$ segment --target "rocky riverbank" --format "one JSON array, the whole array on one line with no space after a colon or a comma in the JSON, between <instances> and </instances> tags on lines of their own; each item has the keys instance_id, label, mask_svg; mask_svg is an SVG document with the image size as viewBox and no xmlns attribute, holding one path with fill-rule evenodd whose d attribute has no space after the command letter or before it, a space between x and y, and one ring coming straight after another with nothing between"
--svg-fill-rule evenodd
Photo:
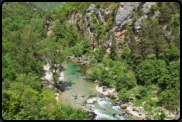
<instances>
[{"instance_id":1,"label":"rocky riverbank","mask_svg":"<svg viewBox=\"0 0 182 122\"><path fill-rule=\"evenodd\" d=\"M100 93L106 96L110 95L114 95L115 96L115 100L114 100L116 104L120 106L121 109L126 110L124 111L134 119L141 120L145 120L143 119L148 120L153 120L153 118L147 118L146 115L138 111L140 110L137 109L143 109L143 107L135 107L134 108L133 103L129 102L130 103L125 103L125 104L120 100L119 99L117 96L117 93L113 93L115 89L115 88L108 87L106 86L102 86L96 85L96 90Z\"/></svg>"},{"instance_id":2,"label":"rocky riverbank","mask_svg":"<svg viewBox=\"0 0 182 122\"><path fill-rule=\"evenodd\" d=\"M84 60L85 56L80 57L68 56L69 59L73 59L77 60L77 63L79 63L83 65L89 65L90 63L90 61L88 60Z\"/></svg>"},{"instance_id":3,"label":"rocky riverbank","mask_svg":"<svg viewBox=\"0 0 182 122\"><path fill-rule=\"evenodd\" d=\"M43 75L45 76L41 77L42 85L50 88L57 91L58 92L62 91L58 88L59 86L60 85L56 86L55 85L53 80L53 76L52 72L49 72L50 65L47 63L48 64L44 65L43 70L44 70L44 74ZM58 73L61 75L58 77L58 81L63 81L64 81L64 77L65 77L63 72ZM56 93L56 97L55 97L58 102L59 93ZM65 69L63 65L60 65L64 68L62 69ZM58 83L60 82L56 82Z\"/></svg>"}]
</instances>

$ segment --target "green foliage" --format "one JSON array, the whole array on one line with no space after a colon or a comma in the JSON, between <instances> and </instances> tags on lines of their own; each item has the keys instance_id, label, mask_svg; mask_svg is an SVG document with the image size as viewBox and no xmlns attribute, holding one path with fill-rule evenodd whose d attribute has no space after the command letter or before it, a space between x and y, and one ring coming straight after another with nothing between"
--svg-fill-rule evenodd
<instances>
[{"instance_id":1,"label":"green foliage","mask_svg":"<svg viewBox=\"0 0 182 122\"><path fill-rule=\"evenodd\" d=\"M159 17L159 24L165 24L169 22L171 18L172 15L171 14L172 11L171 10L168 6L165 6L161 9L161 13Z\"/></svg>"},{"instance_id":2,"label":"green foliage","mask_svg":"<svg viewBox=\"0 0 182 122\"><path fill-rule=\"evenodd\" d=\"M61 106L61 110L64 111L65 114L63 115L65 115L63 119L66 120L84 120L88 117L86 111L84 111L79 108L73 108L69 105L65 105L60 103L59 107L60 106Z\"/></svg>"},{"instance_id":3,"label":"green foliage","mask_svg":"<svg viewBox=\"0 0 182 122\"><path fill-rule=\"evenodd\" d=\"M127 88L122 88L124 89L120 89L118 97L120 98L118 99L124 100L122 101L128 102L131 94L130 93L130 92L125 89Z\"/></svg>"},{"instance_id":4,"label":"green foliage","mask_svg":"<svg viewBox=\"0 0 182 122\"><path fill-rule=\"evenodd\" d=\"M160 116L159 114L155 115L157 116L157 120L165 120L165 117L167 117L165 113L163 111Z\"/></svg>"},{"instance_id":5,"label":"green foliage","mask_svg":"<svg viewBox=\"0 0 182 122\"><path fill-rule=\"evenodd\" d=\"M99 74L98 81L99 79L99 85L103 85L110 86L112 82L112 78L109 72L109 71L104 68L101 68L103 69L99 69L101 70Z\"/></svg>"},{"instance_id":6,"label":"green foliage","mask_svg":"<svg viewBox=\"0 0 182 122\"><path fill-rule=\"evenodd\" d=\"M101 44L101 47L97 50L98 51L94 53L95 57L99 63L100 62L101 62L103 58L105 53L106 53L106 50L103 44Z\"/></svg>"},{"instance_id":7,"label":"green foliage","mask_svg":"<svg viewBox=\"0 0 182 122\"><path fill-rule=\"evenodd\" d=\"M146 86L151 84L152 83L157 83L158 79L159 79L166 73L165 62L161 60L151 60L149 61L144 61L137 66L135 72L136 70L136 76L140 81L140 83L144 85L145 84Z\"/></svg>"},{"instance_id":8,"label":"green foliage","mask_svg":"<svg viewBox=\"0 0 182 122\"><path fill-rule=\"evenodd\" d=\"M39 95L40 97L40 106L43 107L48 107L52 105L56 104L56 100L52 94L46 91L44 91Z\"/></svg>"},{"instance_id":9,"label":"green foliage","mask_svg":"<svg viewBox=\"0 0 182 122\"><path fill-rule=\"evenodd\" d=\"M111 50L110 54L110 58L115 61L117 59L117 55L116 48L117 50L116 44L116 40L114 36L114 33L112 36L112 40L111 49L109 50Z\"/></svg>"},{"instance_id":10,"label":"green foliage","mask_svg":"<svg viewBox=\"0 0 182 122\"><path fill-rule=\"evenodd\" d=\"M147 96L147 88L143 86L142 86L138 89L137 94L138 92L137 97L138 99L142 99L143 97Z\"/></svg>"},{"instance_id":11,"label":"green foliage","mask_svg":"<svg viewBox=\"0 0 182 122\"><path fill-rule=\"evenodd\" d=\"M90 42L88 38L86 37L84 37L83 42L83 54L88 53L90 50Z\"/></svg>"},{"instance_id":12,"label":"green foliage","mask_svg":"<svg viewBox=\"0 0 182 122\"><path fill-rule=\"evenodd\" d=\"M168 50L166 54L166 58L165 59L167 63L168 63L173 60L179 57L180 57L180 52L178 48L172 44L169 44Z\"/></svg>"},{"instance_id":13,"label":"green foliage","mask_svg":"<svg viewBox=\"0 0 182 122\"><path fill-rule=\"evenodd\" d=\"M81 57L82 55L83 50L81 44L76 44L73 48L73 54L77 57Z\"/></svg>"},{"instance_id":14,"label":"green foliage","mask_svg":"<svg viewBox=\"0 0 182 122\"><path fill-rule=\"evenodd\" d=\"M116 80L116 90L119 91L120 91L120 89L126 88L128 90L135 86L136 84L136 83L132 77L128 77L126 74L122 75L121 73L118 73Z\"/></svg>"},{"instance_id":15,"label":"green foliage","mask_svg":"<svg viewBox=\"0 0 182 122\"><path fill-rule=\"evenodd\" d=\"M167 73L165 73L165 75L159 79L158 85L160 86L161 90L163 90L167 88L171 89L172 88L180 88L180 76L179 78L180 74L180 62L178 61L172 61L167 68Z\"/></svg>"},{"instance_id":16,"label":"green foliage","mask_svg":"<svg viewBox=\"0 0 182 122\"><path fill-rule=\"evenodd\" d=\"M127 46L123 48L122 53L122 57L123 59L127 59L129 56L131 51L130 50L128 46Z\"/></svg>"}]
</instances>

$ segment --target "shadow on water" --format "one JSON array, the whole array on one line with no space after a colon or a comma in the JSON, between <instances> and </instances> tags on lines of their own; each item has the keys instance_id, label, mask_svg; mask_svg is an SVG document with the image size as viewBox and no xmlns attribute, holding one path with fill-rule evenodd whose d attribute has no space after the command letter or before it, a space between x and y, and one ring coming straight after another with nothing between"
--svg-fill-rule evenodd
<instances>
[{"instance_id":1,"label":"shadow on water","mask_svg":"<svg viewBox=\"0 0 182 122\"><path fill-rule=\"evenodd\" d=\"M69 90L71 89L67 87L70 87L74 84L76 84L70 81L68 82L69 81L65 81L63 85L61 86L60 87L61 92L65 92L65 90Z\"/></svg>"}]
</instances>

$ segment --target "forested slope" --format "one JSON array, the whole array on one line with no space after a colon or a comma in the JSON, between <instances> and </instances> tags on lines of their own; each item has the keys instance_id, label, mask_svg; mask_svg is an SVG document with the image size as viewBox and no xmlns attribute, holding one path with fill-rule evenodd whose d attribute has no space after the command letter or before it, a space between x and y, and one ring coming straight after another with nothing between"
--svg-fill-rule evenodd
<instances>
[{"instance_id":1,"label":"forested slope","mask_svg":"<svg viewBox=\"0 0 182 122\"><path fill-rule=\"evenodd\" d=\"M87 119L87 114L85 111L78 109L74 109L70 105L58 104L55 98L55 91L49 88L42 86L40 78L43 74L42 68L45 62L43 57L44 49L47 45L43 40L48 35L46 35L44 11L41 10L31 3L8 2L4 2L2 6L2 69L2 118L5 120L61 120L65 119L69 120L80 119Z\"/></svg>"}]
</instances>

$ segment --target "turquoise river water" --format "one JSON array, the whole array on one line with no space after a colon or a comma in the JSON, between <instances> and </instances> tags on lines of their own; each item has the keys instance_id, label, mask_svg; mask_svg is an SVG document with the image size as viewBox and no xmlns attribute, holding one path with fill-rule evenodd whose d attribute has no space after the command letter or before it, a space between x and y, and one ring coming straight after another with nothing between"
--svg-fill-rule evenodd
<instances>
[{"instance_id":1,"label":"turquoise river water","mask_svg":"<svg viewBox=\"0 0 182 122\"><path fill-rule=\"evenodd\" d=\"M126 114L122 114L125 112L120 107L113 104L114 101L111 99L102 95L96 91L96 83L86 80L86 76L83 75L80 71L80 69L86 68L84 67L86 66L76 63L64 61L63 64L64 65L66 69L63 71L65 76L64 80L64 84L60 88L62 92L61 93L58 100L63 103L65 104L69 104L74 107L79 107L87 111L91 111L98 115L95 118L96 120L100 118L105 118L108 120L131 120L131 118ZM83 105L90 96L92 94L96 94L97 100L97 101L92 104L87 104ZM75 98L76 95L76 100Z\"/></svg>"}]
</instances>

